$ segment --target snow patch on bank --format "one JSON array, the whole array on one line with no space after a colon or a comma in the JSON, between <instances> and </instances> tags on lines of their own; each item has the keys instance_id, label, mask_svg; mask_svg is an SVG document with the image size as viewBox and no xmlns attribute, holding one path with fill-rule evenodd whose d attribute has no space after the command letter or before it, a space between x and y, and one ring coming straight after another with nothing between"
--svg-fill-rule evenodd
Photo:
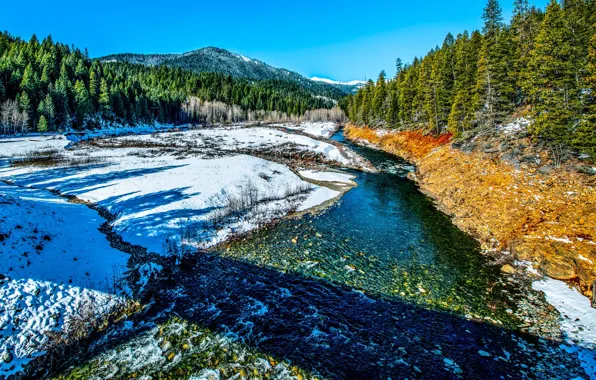
<instances>
[{"instance_id":1,"label":"snow patch on bank","mask_svg":"<svg viewBox=\"0 0 596 380\"><path fill-rule=\"evenodd\" d=\"M273 125L291 130L296 130L315 137L329 138L338 130L338 126L333 122L303 122L299 124L290 123L282 124L275 124Z\"/></svg>"},{"instance_id":2,"label":"snow patch on bank","mask_svg":"<svg viewBox=\"0 0 596 380\"><path fill-rule=\"evenodd\" d=\"M190 242L204 248L215 245L232 235L247 232L275 218L281 217L294 210L304 210L337 196L337 192L311 185L295 174L286 166L252 156L234 154L235 148L255 149L260 146L281 146L290 142L301 143L302 149L320 152L331 160L352 162L335 146L303 136L298 136L267 128L249 128L231 127L137 136L117 137L115 141L142 141L184 148L177 151L142 148L103 148L84 146L62 152L69 156L81 155L89 159L98 158L100 162L84 166L72 167L42 168L33 166L0 169L0 179L10 180L22 186L56 190L96 204L106 209L116 216L112 224L113 230L129 243L142 246L155 253L165 253L164 241L179 241L184 231L193 236ZM249 190L258 206L239 217L217 226L212 223L236 199ZM222 157L202 157L201 153L187 154L188 143L195 152L203 152L202 146L230 151Z\"/></svg>"},{"instance_id":3,"label":"snow patch on bank","mask_svg":"<svg viewBox=\"0 0 596 380\"><path fill-rule=\"evenodd\" d=\"M547 301L557 309L561 315L561 328L567 343L561 346L569 353L577 353L579 358L586 373L592 380L596 380L596 310L590 306L590 301L578 291L561 281L549 278L542 279L544 280L533 282L532 287L545 293Z\"/></svg>"},{"instance_id":4,"label":"snow patch on bank","mask_svg":"<svg viewBox=\"0 0 596 380\"><path fill-rule=\"evenodd\" d=\"M257 151L277 147L287 149L288 144L300 150L313 152L323 155L327 160L336 162L341 164L357 166L362 164L362 159L355 155L343 152L336 146L326 142L316 140L307 136L293 134L270 128L260 127L253 127L231 126L191 130L178 133L159 133L148 135L122 137L118 140L129 141L142 141L171 146L190 147L197 149L214 147L230 151L241 149ZM316 127L322 130L325 127Z\"/></svg>"},{"instance_id":5,"label":"snow patch on bank","mask_svg":"<svg viewBox=\"0 0 596 380\"><path fill-rule=\"evenodd\" d=\"M10 362L0 361L0 377L18 373L31 360L42 353L43 346L48 340L45 331L61 331L65 323L85 305L92 304L97 313L107 312L119 298L111 294L121 291L117 288L120 275L125 271L128 255L112 248L98 229L104 221L96 212L84 205L69 203L64 199L42 190L24 189L0 183L0 274L7 277L0 281L0 357L11 357Z\"/></svg>"},{"instance_id":6,"label":"snow patch on bank","mask_svg":"<svg viewBox=\"0 0 596 380\"><path fill-rule=\"evenodd\" d=\"M298 173L305 178L318 181L329 182L337 182L347 184L352 184L355 177L356 176L345 173L325 171L302 170Z\"/></svg>"}]
</instances>

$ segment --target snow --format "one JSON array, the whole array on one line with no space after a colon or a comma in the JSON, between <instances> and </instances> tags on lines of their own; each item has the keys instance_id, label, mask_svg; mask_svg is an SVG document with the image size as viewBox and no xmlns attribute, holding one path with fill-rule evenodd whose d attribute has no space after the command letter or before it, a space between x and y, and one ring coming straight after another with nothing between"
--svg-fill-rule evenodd
<instances>
[{"instance_id":1,"label":"snow","mask_svg":"<svg viewBox=\"0 0 596 380\"><path fill-rule=\"evenodd\" d=\"M308 198L297 208L297 211L304 211L321 204L331 199L335 198L341 194L339 191L332 190L328 188L324 187L318 187L312 191Z\"/></svg>"},{"instance_id":2,"label":"snow","mask_svg":"<svg viewBox=\"0 0 596 380\"><path fill-rule=\"evenodd\" d=\"M497 127L498 129L506 134L517 133L526 130L527 128L531 123L528 119L521 117L508 124L499 126Z\"/></svg>"},{"instance_id":3,"label":"snow","mask_svg":"<svg viewBox=\"0 0 596 380\"><path fill-rule=\"evenodd\" d=\"M151 135L120 137L124 141L145 141L176 146L191 146L198 149L215 146L219 149L231 151L242 149L252 151L281 147L285 148L289 145L299 150L315 152L322 155L330 161L334 161L340 164L356 166L362 165L362 159L350 151L344 152L334 145L323 141L316 140L307 136L297 135L266 127L252 127L233 126L227 127L209 128L185 131L180 133L159 133ZM311 126L312 129L322 130L330 128L330 124L325 126Z\"/></svg>"},{"instance_id":4,"label":"snow","mask_svg":"<svg viewBox=\"0 0 596 380\"><path fill-rule=\"evenodd\" d=\"M101 158L101 162L81 167L40 168L32 166L0 169L0 179L12 180L17 185L54 190L97 204L116 216L111 224L114 231L126 242L145 247L151 252L165 254L164 242L168 239L178 241L184 231L192 232L192 239L188 243L202 247L208 247L219 243L234 234L246 232L271 219L285 215L293 209L304 210L337 196L338 192L309 184L283 165L252 156L233 153L235 149L255 150L259 148L281 146L292 142L301 149L321 153L330 160L349 163L354 161L333 145L304 136L299 136L268 128L250 128L230 127L187 131L178 133L160 133L149 135L120 137L111 139L117 143L141 141L185 147L189 144L199 152L204 152L214 145L220 150L228 150L228 154L221 157L203 157L199 154L181 155L166 149L149 155L149 148L82 147L64 152L72 157ZM215 229L213 221L231 198L237 197L248 188L256 190L258 200L268 200L244 217L229 221ZM311 193L284 199L289 191L293 193L308 187L313 188Z\"/></svg>"},{"instance_id":5,"label":"snow","mask_svg":"<svg viewBox=\"0 0 596 380\"><path fill-rule=\"evenodd\" d=\"M24 189L0 183L0 253L2 257L0 264L0 273L10 279L0 282L0 306L3 310L0 314L0 355L9 351L14 357L10 363L0 362L0 376L13 374L21 370L24 365L39 353L47 338L44 332L50 330L59 331L67 319L75 314L84 303L91 302L97 306L99 312L108 307L114 298L106 293L113 290L114 276L125 270L128 255L112 248L98 229L104 221L95 211L82 204L69 203L64 199L42 190Z\"/></svg>"},{"instance_id":6,"label":"snow","mask_svg":"<svg viewBox=\"0 0 596 380\"><path fill-rule=\"evenodd\" d=\"M330 79L324 78L320 78L315 76L309 79L313 81L323 82L328 84L339 85L358 86L362 86L367 83L366 82L361 80L355 80L347 82L335 81Z\"/></svg>"},{"instance_id":7,"label":"snow","mask_svg":"<svg viewBox=\"0 0 596 380\"><path fill-rule=\"evenodd\" d=\"M54 136L39 136L15 138L0 138L0 158L10 156L25 155L32 152L46 150L60 150L65 148L70 142L62 135L56 135Z\"/></svg>"},{"instance_id":8,"label":"snow","mask_svg":"<svg viewBox=\"0 0 596 380\"><path fill-rule=\"evenodd\" d=\"M596 380L596 309L590 306L590 301L578 291L561 281L548 278L544 278L543 280L534 282L532 287L545 293L547 301L555 307L561 315L561 328L567 343L561 346L569 353L577 353L579 358L586 373L592 380Z\"/></svg>"},{"instance_id":9,"label":"snow","mask_svg":"<svg viewBox=\"0 0 596 380\"><path fill-rule=\"evenodd\" d=\"M337 131L338 127L335 123L331 122L303 122L299 124L278 124L278 126L292 130L297 130L309 135L328 139Z\"/></svg>"},{"instance_id":10,"label":"snow","mask_svg":"<svg viewBox=\"0 0 596 380\"><path fill-rule=\"evenodd\" d=\"M348 184L352 184L355 176L345 173L324 171L302 170L298 173L305 178L319 181L330 182L338 182Z\"/></svg>"},{"instance_id":11,"label":"snow","mask_svg":"<svg viewBox=\"0 0 596 380\"><path fill-rule=\"evenodd\" d=\"M49 341L45 332L52 331L60 331L66 322L83 308L92 306L95 313L99 314L109 311L116 301L116 298L103 292L67 285L60 285L50 282L27 279L5 281L0 287L0 297L4 311L0 315L0 320L2 339L0 343L0 356L8 352L14 357L8 364L0 359L0 376L9 376L20 372L26 364L39 355L43 354L42 347Z\"/></svg>"},{"instance_id":12,"label":"snow","mask_svg":"<svg viewBox=\"0 0 596 380\"><path fill-rule=\"evenodd\" d=\"M168 131L176 129L186 129L190 126L186 125L177 126L172 124L163 124L159 123L138 125L133 126L129 125L124 125L104 122L101 128L90 131L74 132L74 131L67 134L67 139L73 142L77 142L94 138L101 138L126 135L140 135L159 132L162 131Z\"/></svg>"},{"instance_id":13,"label":"snow","mask_svg":"<svg viewBox=\"0 0 596 380\"><path fill-rule=\"evenodd\" d=\"M93 304L97 315L106 312L126 294L115 286L127 268L128 255L113 248L98 228L106 221L94 210L83 204L70 202L50 190L96 204L112 214L111 228L126 242L147 248L151 252L166 254L165 240L193 247L210 247L236 234L246 232L292 211L304 211L339 196L340 192L305 181L286 166L246 154L237 154L236 148L248 153L262 149L286 149L290 146L298 150L318 152L332 162L359 165L359 156L325 142L268 128L245 128L232 127L130 136L119 136L136 130L132 129L105 128L91 133L0 139L0 179L11 184L0 183L0 274L8 277L0 282L0 356L9 351L14 357L9 363L0 362L0 377L17 373L33 358L40 354L48 339L44 332L50 330L58 331L85 305ZM86 163L76 166L41 167L35 166L8 166L10 159L36 151L54 150L74 161L84 157ZM240 216L221 213L232 201L248 191L254 193L256 204ZM347 183L352 177L345 173L303 171L303 177ZM145 263L139 267L140 279L136 285L142 289L162 268L154 263ZM100 136L116 136L99 142L110 146L74 145L70 142ZM155 147L134 147L117 145L136 142L155 143ZM168 126L140 128L145 133L172 128ZM122 283L122 289L131 284Z\"/></svg>"}]
</instances>

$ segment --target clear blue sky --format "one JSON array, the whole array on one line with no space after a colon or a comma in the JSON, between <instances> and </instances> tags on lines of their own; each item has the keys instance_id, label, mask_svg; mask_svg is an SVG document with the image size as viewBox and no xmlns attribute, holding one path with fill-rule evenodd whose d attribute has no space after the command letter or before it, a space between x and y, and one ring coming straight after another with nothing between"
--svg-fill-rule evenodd
<instances>
[{"instance_id":1,"label":"clear blue sky","mask_svg":"<svg viewBox=\"0 0 596 380\"><path fill-rule=\"evenodd\" d=\"M320 76L338 80L348 80L376 77L383 68L391 75L394 71L395 60L398 56L407 61L424 54L435 45L440 44L449 31L455 35L466 29L470 31L482 27L481 15L486 0L420 0L416 1L346 0L216 1L135 0L65 1L30 0L26 1L5 1L1 7L0 28L27 39L34 33L40 38L51 34L55 40L88 48L92 57L124 52L143 53L160 53L183 52L207 46L215 46L223 48L310 76ZM513 0L501 1L506 19L510 17ZM536 5L544 7L548 0L536 0Z\"/></svg>"}]
</instances>

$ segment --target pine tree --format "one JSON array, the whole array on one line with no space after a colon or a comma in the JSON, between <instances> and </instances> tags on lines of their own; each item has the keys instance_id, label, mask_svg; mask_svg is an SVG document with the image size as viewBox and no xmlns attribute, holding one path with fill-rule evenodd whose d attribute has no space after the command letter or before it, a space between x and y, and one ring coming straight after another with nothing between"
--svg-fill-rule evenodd
<instances>
[{"instance_id":1,"label":"pine tree","mask_svg":"<svg viewBox=\"0 0 596 380\"><path fill-rule=\"evenodd\" d=\"M586 68L585 83L586 87L584 105L585 107L584 116L579 124L577 131L573 135L572 145L594 158L596 157L596 23L594 26L595 31L593 34L589 44Z\"/></svg>"},{"instance_id":2,"label":"pine tree","mask_svg":"<svg viewBox=\"0 0 596 380\"><path fill-rule=\"evenodd\" d=\"M85 120L93 111L92 103L87 89L84 84L81 80L77 80L74 87L75 101L76 106L75 111L77 125L82 126Z\"/></svg>"},{"instance_id":3,"label":"pine tree","mask_svg":"<svg viewBox=\"0 0 596 380\"><path fill-rule=\"evenodd\" d=\"M510 46L508 46L507 31L503 29L501 8L496 0L489 0L483 15L485 23L483 30L483 42L478 63L478 74L474 100L475 106L480 112L480 122L493 129L505 118L506 114L512 110L512 103L510 63L507 59Z\"/></svg>"},{"instance_id":4,"label":"pine tree","mask_svg":"<svg viewBox=\"0 0 596 380\"><path fill-rule=\"evenodd\" d=\"M98 101L100 110L104 116L108 116L111 111L111 103L110 92L105 78L101 78L99 97Z\"/></svg>"},{"instance_id":5,"label":"pine tree","mask_svg":"<svg viewBox=\"0 0 596 380\"><path fill-rule=\"evenodd\" d=\"M474 110L472 98L477 76L477 66L478 56L482 40L481 34L476 30L469 39L467 31L457 39L455 47L455 60L454 69L456 73L456 80L454 86L455 95L448 121L448 127L450 132L458 134L466 131L472 129L474 118Z\"/></svg>"},{"instance_id":6,"label":"pine tree","mask_svg":"<svg viewBox=\"0 0 596 380\"><path fill-rule=\"evenodd\" d=\"M19 99L18 100L21 111L25 113L28 117L29 121L28 127L30 128L32 126L31 121L34 117L32 103L31 105L30 99L27 93L28 92L23 91L20 95Z\"/></svg>"},{"instance_id":7,"label":"pine tree","mask_svg":"<svg viewBox=\"0 0 596 380\"><path fill-rule=\"evenodd\" d=\"M589 7L588 3L584 0L563 0L563 17L569 32L570 40L565 43L569 43L571 51L571 60L572 61L575 84L573 89L569 94L571 108L575 118L580 118L582 110L583 112L581 91L584 87L584 79L586 75L586 71L588 52L588 47L591 35L591 29Z\"/></svg>"},{"instance_id":8,"label":"pine tree","mask_svg":"<svg viewBox=\"0 0 596 380\"><path fill-rule=\"evenodd\" d=\"M54 126L55 112L55 107L52 98L52 96L48 93L42 103L44 104L44 114L48 123L49 128L52 128Z\"/></svg>"},{"instance_id":9,"label":"pine tree","mask_svg":"<svg viewBox=\"0 0 596 380\"><path fill-rule=\"evenodd\" d=\"M35 93L36 88L35 77L35 73L33 68L31 64L28 64L25 69L20 85L21 90L26 91L30 99Z\"/></svg>"},{"instance_id":10,"label":"pine tree","mask_svg":"<svg viewBox=\"0 0 596 380\"><path fill-rule=\"evenodd\" d=\"M570 96L574 90L575 83L574 67L572 59L573 51L570 45L571 35L566 25L563 13L556 0L552 0L547 8L544 20L529 62L530 82L532 86L533 116L532 132L537 136L552 140L565 141L570 127L573 123L573 109Z\"/></svg>"},{"instance_id":11,"label":"pine tree","mask_svg":"<svg viewBox=\"0 0 596 380\"><path fill-rule=\"evenodd\" d=\"M41 133L47 132L48 130L48 124L47 120L44 115L41 115L38 122L37 127L37 131Z\"/></svg>"},{"instance_id":12,"label":"pine tree","mask_svg":"<svg viewBox=\"0 0 596 380\"><path fill-rule=\"evenodd\" d=\"M399 122L399 93L397 79L391 81L388 87L388 104L385 116L384 117L385 121L389 127L396 127Z\"/></svg>"},{"instance_id":13,"label":"pine tree","mask_svg":"<svg viewBox=\"0 0 596 380\"><path fill-rule=\"evenodd\" d=\"M395 78L397 78L402 71L403 69L403 64L402 59L398 57L396 60L396 71Z\"/></svg>"},{"instance_id":14,"label":"pine tree","mask_svg":"<svg viewBox=\"0 0 596 380\"><path fill-rule=\"evenodd\" d=\"M387 97L387 88L385 80L386 74L384 70L379 74L374 90L374 97L372 106L373 108L373 113L374 123L378 123L379 120L384 120L386 113L386 109L385 105Z\"/></svg>"},{"instance_id":15,"label":"pine tree","mask_svg":"<svg viewBox=\"0 0 596 380\"><path fill-rule=\"evenodd\" d=\"M92 100L94 108L94 110L97 109L98 99L99 101L100 87L100 79L97 74L95 70L91 70L91 71L89 75L89 90L90 96Z\"/></svg>"}]
</instances>

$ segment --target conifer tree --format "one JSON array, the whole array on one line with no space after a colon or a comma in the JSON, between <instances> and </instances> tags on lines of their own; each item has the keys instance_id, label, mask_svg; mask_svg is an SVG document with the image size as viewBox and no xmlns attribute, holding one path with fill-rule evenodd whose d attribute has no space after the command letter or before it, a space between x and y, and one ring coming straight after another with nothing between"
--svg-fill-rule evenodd
<instances>
[{"instance_id":1,"label":"conifer tree","mask_svg":"<svg viewBox=\"0 0 596 380\"><path fill-rule=\"evenodd\" d=\"M372 103L374 118L373 123L379 120L383 120L386 114L385 103L387 96L387 91L385 79L386 75L385 71L381 71L379 75L375 86L373 104Z\"/></svg>"},{"instance_id":2,"label":"conifer tree","mask_svg":"<svg viewBox=\"0 0 596 380\"><path fill-rule=\"evenodd\" d=\"M573 51L570 45L571 34L565 22L563 12L556 0L552 0L547 8L544 20L529 62L530 80L532 87L533 114L534 121L532 128L534 134L552 140L565 140L568 128L573 124L573 107L570 96L574 91L576 83L573 70L574 66L572 58Z\"/></svg>"},{"instance_id":3,"label":"conifer tree","mask_svg":"<svg viewBox=\"0 0 596 380\"><path fill-rule=\"evenodd\" d=\"M491 128L495 128L512 108L511 89L508 85L510 79L510 64L507 60L508 48L507 44L506 33L503 29L502 19L502 11L497 0L489 0L484 12L483 17L485 24L483 28L483 42L478 63L478 73L474 101L476 107L480 112L480 122Z\"/></svg>"},{"instance_id":4,"label":"conifer tree","mask_svg":"<svg viewBox=\"0 0 596 380\"><path fill-rule=\"evenodd\" d=\"M585 112L576 132L573 136L572 144L583 152L587 153L592 157L596 157L596 31L592 36L588 47L588 51L585 80Z\"/></svg>"},{"instance_id":5,"label":"conifer tree","mask_svg":"<svg viewBox=\"0 0 596 380\"><path fill-rule=\"evenodd\" d=\"M48 130L48 124L47 120L44 115L41 115L38 122L37 127L37 131L41 133L47 132Z\"/></svg>"},{"instance_id":6,"label":"conifer tree","mask_svg":"<svg viewBox=\"0 0 596 380\"><path fill-rule=\"evenodd\" d=\"M31 121L34 116L33 113L33 108L29 97L27 93L28 92L23 91L20 95L19 99L18 100L21 111L25 113L28 117L29 121L29 123L28 127L31 127Z\"/></svg>"},{"instance_id":7,"label":"conifer tree","mask_svg":"<svg viewBox=\"0 0 596 380\"><path fill-rule=\"evenodd\" d=\"M74 87L75 101L75 108L76 122L78 126L82 126L85 120L93 111L92 103L88 92L83 81L77 80Z\"/></svg>"},{"instance_id":8,"label":"conifer tree","mask_svg":"<svg viewBox=\"0 0 596 380\"><path fill-rule=\"evenodd\" d=\"M100 85L99 99L98 99L100 111L102 112L104 116L108 116L111 110L111 102L110 93L106 79L102 77Z\"/></svg>"}]
</instances>

